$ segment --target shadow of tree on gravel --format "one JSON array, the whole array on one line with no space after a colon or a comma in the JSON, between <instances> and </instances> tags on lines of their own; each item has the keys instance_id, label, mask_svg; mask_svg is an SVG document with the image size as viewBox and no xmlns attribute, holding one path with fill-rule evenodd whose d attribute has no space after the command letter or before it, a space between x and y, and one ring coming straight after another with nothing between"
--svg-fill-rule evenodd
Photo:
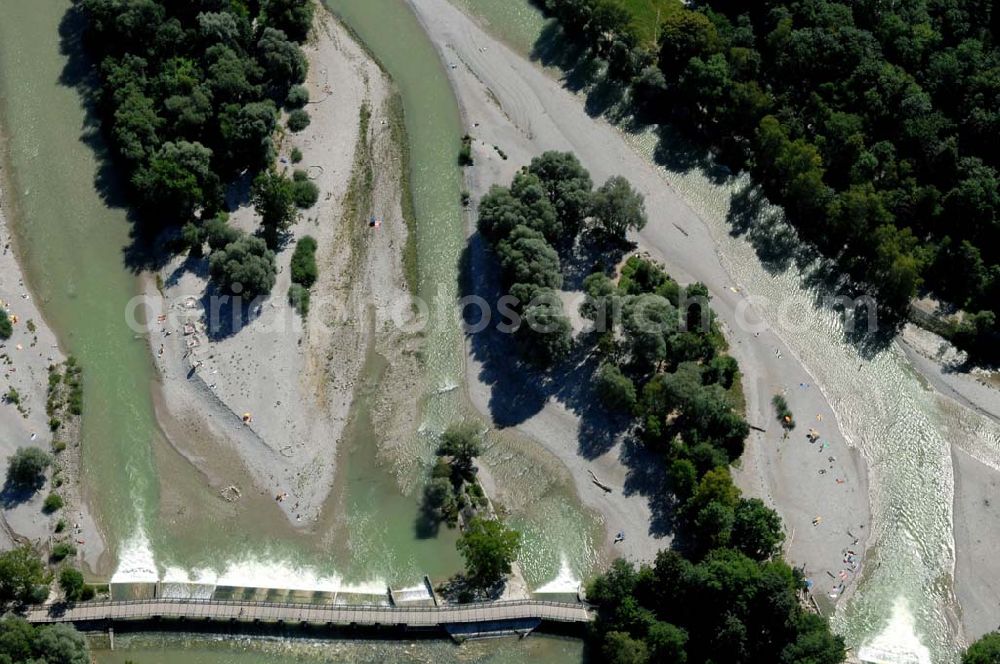
<instances>
[{"instance_id":1,"label":"shadow of tree on gravel","mask_svg":"<svg viewBox=\"0 0 1000 664\"><path fill-rule=\"evenodd\" d=\"M902 323L897 316L878 307L874 326L870 326L868 320L868 290L865 285L853 282L835 260L821 255L815 246L801 239L798 233L785 219L782 209L770 204L761 188L747 180L732 193L726 220L732 236L744 238L750 244L765 270L772 276L777 276L791 269L799 270L801 287L810 293L813 306L818 309L836 313L844 324L844 340L855 348L863 358L870 359L890 345L894 339Z\"/></svg>"},{"instance_id":2,"label":"shadow of tree on gravel","mask_svg":"<svg viewBox=\"0 0 1000 664\"><path fill-rule=\"evenodd\" d=\"M497 330L497 324L505 321L492 320L484 330L478 307L468 307L463 315L472 356L480 365L478 380L489 389L488 411L491 418L499 428L518 426L538 414L551 399L578 418L577 453L586 460L593 460L618 448L619 459L627 469L627 480L622 490L626 496L640 495L648 499L653 516L648 533L660 538L672 532L671 504L664 490L665 472L661 458L648 450L630 434L635 422L630 415L611 412L603 406L594 386L594 375L599 365L599 358L594 351L597 335L585 333L579 335L569 355L548 369L540 369L523 359L514 334ZM477 233L470 240L462 256L461 295L475 295L492 304L503 294L498 265L484 238ZM582 251L579 265L592 265L592 253ZM591 272L578 267L577 272Z\"/></svg>"},{"instance_id":3,"label":"shadow of tree on gravel","mask_svg":"<svg viewBox=\"0 0 1000 664\"><path fill-rule=\"evenodd\" d=\"M30 501L44 485L44 477L34 485L26 486L15 484L8 477L0 490L0 505L4 509L10 509Z\"/></svg>"}]
</instances>

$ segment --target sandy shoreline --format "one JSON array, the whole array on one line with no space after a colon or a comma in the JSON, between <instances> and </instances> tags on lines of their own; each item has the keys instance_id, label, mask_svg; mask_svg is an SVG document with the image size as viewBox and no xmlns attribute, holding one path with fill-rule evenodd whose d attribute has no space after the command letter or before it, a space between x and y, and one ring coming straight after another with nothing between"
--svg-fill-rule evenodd
<instances>
[{"instance_id":1,"label":"sandy shoreline","mask_svg":"<svg viewBox=\"0 0 1000 664\"><path fill-rule=\"evenodd\" d=\"M390 321L395 306L406 298L407 288L402 262L408 235L401 208L400 159L393 128L395 110L391 80L328 12L319 8L310 40L302 47L309 61L310 126L300 133L280 136L278 170L305 169L320 191L319 203L302 213L290 232L293 237L277 254L279 273L271 295L249 314L250 320L230 333L211 334L202 297L207 285L205 261L176 256L161 272L162 292L149 280L146 291L158 316L150 316L149 343L160 374L160 421L173 447L206 474L210 484L220 491L239 484L240 473L213 459L219 452L243 465L254 487L270 493L292 523L303 526L317 521L334 485L338 444L348 423L364 360L370 346L392 360L391 379L403 388L390 399L380 392L380 432L389 441L413 424L400 417L400 405L414 399L412 344ZM318 242L319 279L313 287L309 316L304 322L292 309L286 295L290 282L289 262L297 238L311 234ZM247 201L231 212L230 223L251 232L256 225L253 209ZM294 147L304 154L301 163L292 165L289 155ZM382 220L379 229L367 226L370 215ZM375 174L369 183L360 171L369 168ZM358 113L363 106L371 115L363 122Z\"/></svg>"},{"instance_id":2,"label":"sandy shoreline","mask_svg":"<svg viewBox=\"0 0 1000 664\"><path fill-rule=\"evenodd\" d=\"M752 434L738 479L746 492L763 497L780 511L789 535L788 560L804 567L826 596L828 573L837 575L844 567L842 550L849 547L861 554L868 527L867 473L863 461L839 431L836 414L810 376L778 336L766 328L758 337L736 325L735 313L745 297L721 264L705 225L669 186L657 169L632 150L611 125L587 116L580 100L512 50L484 32L474 21L444 0L409 0L442 55L474 141L476 162L468 175L474 195L483 192L490 184L508 182L515 170L545 149L573 150L599 183L613 174L625 174L644 195L651 222L637 239L640 248L665 263L669 271L682 282L703 281L709 286L735 356L744 370L749 422L767 430ZM615 501L587 496L594 488L581 472L589 464L577 454L576 416L551 401L535 415L518 426L570 466L581 499L604 514L607 534L615 533L623 521L637 534L634 555L647 560L666 542L653 536L641 537L648 529L649 503L640 495L623 496ZM802 426L784 443L770 404L771 395L783 389ZM490 386L479 385L479 368L471 357L467 373L471 400L487 415ZM616 447L597 460L595 471L628 478L629 470ZM807 428L819 428L828 447L822 450L804 440ZM492 145L499 145L509 158L502 160ZM822 516L821 526L812 526L815 516ZM802 477L816 477L817 481L803 482ZM682 225L687 235L674 230Z\"/></svg>"},{"instance_id":3,"label":"sandy shoreline","mask_svg":"<svg viewBox=\"0 0 1000 664\"><path fill-rule=\"evenodd\" d=\"M12 231L8 217L12 211L10 201L5 195L9 183L5 173L0 173L0 293L0 299L12 319L17 318L11 338L0 343L0 369L3 375L0 390L5 395L12 387L20 396L20 407L5 400L0 405L0 457L5 470L10 456L20 447L35 447L51 453L53 440L64 441L68 447L54 457L55 464L49 475L58 468L64 482L57 492L66 500L66 507L51 515L42 513L43 498L53 489L50 481L27 501L3 507L0 517L0 548L6 549L21 541L29 541L45 548L55 539L72 541L77 548L79 561L92 571L97 569L105 548L104 540L87 504L81 482L81 460L79 418L74 418L54 433L50 431L46 405L48 390L48 366L62 364L67 359L57 339L38 308L30 286L26 283L18 260L16 236ZM53 536L54 525L61 519L66 519L67 529L63 535ZM0 140L0 149L6 148Z\"/></svg>"},{"instance_id":4,"label":"sandy shoreline","mask_svg":"<svg viewBox=\"0 0 1000 664\"><path fill-rule=\"evenodd\" d=\"M862 554L871 530L867 465L853 441L845 439L833 405L808 370L778 335L766 328L756 337L736 327L733 313L744 305L745 289L720 267L711 235L664 178L650 178L650 165L634 156L616 129L581 112L582 101L549 77L555 73L527 61L484 32L475 21L443 0L410 0L440 52L464 112L469 130L483 149L472 172L472 179L506 183L514 169L544 149L574 150L598 181L615 171L626 174L646 196L651 222L639 238L639 246L665 262L680 280L698 279L708 284L732 345L730 350L743 367L749 421L766 428L766 432L752 432L737 477L744 491L765 498L783 517L789 537L786 558L803 565L818 587L817 597L826 597L844 565L840 555L846 548ZM955 593L960 603L965 638L973 640L1000 621L1000 589L982 579L1000 576L1000 566L987 551L999 535L988 498L997 480L997 440L987 432L979 431L980 442L972 443L958 431L951 434L954 478ZM954 358L942 349L942 339L908 326L898 343L913 366L939 394L996 422L1000 420L1000 392L983 376L950 372ZM552 421L543 424L536 418L522 424L540 443L555 452L572 471L582 499L590 488L576 475L585 462L575 451L572 412L560 421L554 402L541 411ZM783 390L801 425L788 441L782 441L769 402L772 394ZM469 387L481 410L488 413L489 385L476 384L475 365L470 362ZM819 428L828 447L820 450L801 439L809 427ZM495 165L491 144L500 145L514 163ZM860 569L849 575L850 583L838 600L852 594ZM614 518L615 506L597 507L609 520ZM752 324L758 319L753 306L745 310ZM824 518L819 528L811 525L815 516ZM682 226L684 238L673 229Z\"/></svg>"}]
</instances>

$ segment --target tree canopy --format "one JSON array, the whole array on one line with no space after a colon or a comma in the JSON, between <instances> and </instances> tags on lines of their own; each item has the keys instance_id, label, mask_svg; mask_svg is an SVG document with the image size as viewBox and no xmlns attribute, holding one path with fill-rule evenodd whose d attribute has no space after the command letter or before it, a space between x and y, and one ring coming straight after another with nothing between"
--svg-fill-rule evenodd
<instances>
[{"instance_id":1,"label":"tree canopy","mask_svg":"<svg viewBox=\"0 0 1000 664\"><path fill-rule=\"evenodd\" d=\"M1000 299L1000 55L994 34L997 13L991 4L917 0L886 6L837 0L743 3L721 0L686 5L665 3L654 16L644 4L611 0L539 0L545 10L556 17L568 35L608 62L608 76L628 85L642 120L669 123L714 152L730 169L748 169L772 202L780 204L801 237L838 262L860 288L876 296L884 323L902 321L915 294L930 293L968 312L947 330L953 341L979 359L1000 360L1000 330L996 320Z\"/></svg>"},{"instance_id":2,"label":"tree canopy","mask_svg":"<svg viewBox=\"0 0 1000 664\"><path fill-rule=\"evenodd\" d=\"M35 627L20 617L9 614L0 619L0 661L13 662L44 662L48 664L87 664L91 661L85 637L69 624L57 624L49 626Z\"/></svg>"},{"instance_id":3,"label":"tree canopy","mask_svg":"<svg viewBox=\"0 0 1000 664\"><path fill-rule=\"evenodd\" d=\"M634 190L628 180L621 176L612 176L594 193L591 209L591 213L598 228L613 239L623 240L628 230L641 230L647 223L643 196Z\"/></svg>"},{"instance_id":4,"label":"tree canopy","mask_svg":"<svg viewBox=\"0 0 1000 664\"><path fill-rule=\"evenodd\" d=\"M259 296L268 294L274 285L276 277L275 256L262 239L244 235L211 254L209 263L211 275L222 291L241 296L246 302Z\"/></svg>"},{"instance_id":5,"label":"tree canopy","mask_svg":"<svg viewBox=\"0 0 1000 664\"><path fill-rule=\"evenodd\" d=\"M209 217L222 206L221 185L246 168L253 174L266 166L274 153L271 138L277 117L277 104L283 103L293 86L303 82L308 64L297 44L306 37L314 10L311 0L271 0L259 3L170 3L163 0L84 0L81 5L87 20L86 44L98 61L102 84L100 100L104 128L129 177L136 198L149 216L180 225L191 220L200 209Z\"/></svg>"},{"instance_id":6,"label":"tree canopy","mask_svg":"<svg viewBox=\"0 0 1000 664\"><path fill-rule=\"evenodd\" d=\"M482 434L478 425L473 422L459 422L451 425L443 432L438 450L439 455L451 457L452 466L466 479L471 479L475 473L473 464L474 458L480 455Z\"/></svg>"},{"instance_id":7,"label":"tree canopy","mask_svg":"<svg viewBox=\"0 0 1000 664\"><path fill-rule=\"evenodd\" d=\"M963 655L962 660L962 664L996 664L1000 663L1000 632L993 631L983 636L971 645Z\"/></svg>"},{"instance_id":8,"label":"tree canopy","mask_svg":"<svg viewBox=\"0 0 1000 664\"><path fill-rule=\"evenodd\" d=\"M6 479L8 486L16 490L25 490L33 492L40 488L45 479L45 472L52 463L52 459L50 455L40 449L32 447L22 447L17 449L8 462Z\"/></svg>"},{"instance_id":9,"label":"tree canopy","mask_svg":"<svg viewBox=\"0 0 1000 664\"><path fill-rule=\"evenodd\" d=\"M276 244L279 233L288 229L297 214L293 182L283 175L278 173L273 169L269 169L259 174L254 180L251 195L255 210L261 217L261 224L269 246L273 248Z\"/></svg>"},{"instance_id":10,"label":"tree canopy","mask_svg":"<svg viewBox=\"0 0 1000 664\"><path fill-rule=\"evenodd\" d=\"M36 552L27 544L14 549L0 553L0 603L6 604L11 602L24 603L44 601L48 593L46 585L48 580L43 562Z\"/></svg>"},{"instance_id":11,"label":"tree canopy","mask_svg":"<svg viewBox=\"0 0 1000 664\"><path fill-rule=\"evenodd\" d=\"M475 517L468 523L457 544L459 551L465 560L466 577L473 586L483 589L487 589L496 585L511 571L511 565L516 559L520 549L521 539L520 533L508 528L499 520L481 517Z\"/></svg>"}]
</instances>

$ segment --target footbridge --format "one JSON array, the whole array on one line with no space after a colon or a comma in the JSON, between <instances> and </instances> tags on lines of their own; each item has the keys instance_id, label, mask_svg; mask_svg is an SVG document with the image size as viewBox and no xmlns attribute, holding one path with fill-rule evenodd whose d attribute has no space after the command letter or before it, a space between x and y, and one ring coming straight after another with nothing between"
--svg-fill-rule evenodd
<instances>
[{"instance_id":1,"label":"footbridge","mask_svg":"<svg viewBox=\"0 0 1000 664\"><path fill-rule=\"evenodd\" d=\"M86 602L69 605L48 605L31 609L26 616L28 621L37 624L72 623L84 629L108 628L120 623L154 623L158 621L239 624L274 624L290 626L340 628L385 628L407 630L440 629L453 636L465 638L505 633L528 633L543 622L566 623L587 623L596 616L592 607L583 603L567 603L539 600L514 600L450 605L410 607L367 605L344 605L201 599L161 599Z\"/></svg>"}]
</instances>

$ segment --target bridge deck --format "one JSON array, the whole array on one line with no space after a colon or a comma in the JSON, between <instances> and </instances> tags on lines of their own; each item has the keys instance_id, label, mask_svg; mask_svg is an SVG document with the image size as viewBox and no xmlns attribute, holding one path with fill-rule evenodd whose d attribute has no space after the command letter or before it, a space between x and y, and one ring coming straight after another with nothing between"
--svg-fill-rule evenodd
<instances>
[{"instance_id":1,"label":"bridge deck","mask_svg":"<svg viewBox=\"0 0 1000 664\"><path fill-rule=\"evenodd\" d=\"M592 620L592 611L587 605L531 600L520 600L434 607L353 606L320 604L249 602L218 600L177 599L153 599L81 603L60 609L38 607L28 611L27 620L33 623L69 622L74 623L137 621L164 619L211 620L246 622L273 622L371 626L380 625L424 627L512 620L535 619L560 622L586 622Z\"/></svg>"}]
</instances>

